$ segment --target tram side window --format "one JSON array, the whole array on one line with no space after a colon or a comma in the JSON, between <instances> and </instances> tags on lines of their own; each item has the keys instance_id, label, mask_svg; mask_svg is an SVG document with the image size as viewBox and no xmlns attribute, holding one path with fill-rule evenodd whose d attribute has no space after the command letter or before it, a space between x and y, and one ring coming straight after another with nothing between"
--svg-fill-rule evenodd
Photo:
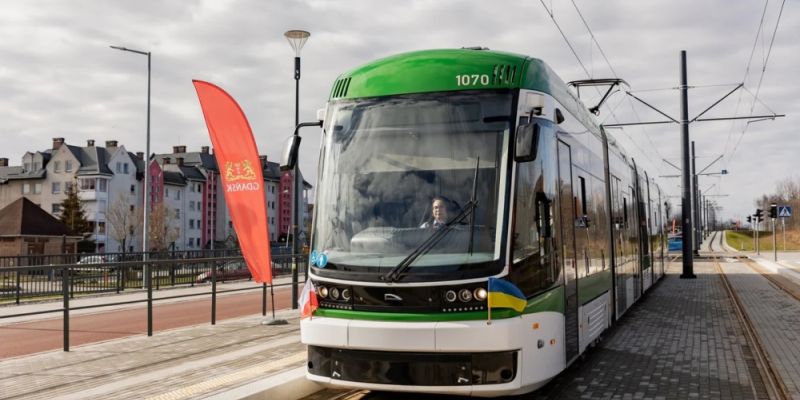
<instances>
[{"instance_id":1,"label":"tram side window","mask_svg":"<svg viewBox=\"0 0 800 400\"><path fill-rule=\"evenodd\" d=\"M553 286L557 279L557 273L553 266L554 262L552 251L553 229L553 202L544 192L544 186L540 164L535 161L519 164L517 179L513 245L513 266L511 272L511 279L526 294L535 293Z\"/></svg>"}]
</instances>

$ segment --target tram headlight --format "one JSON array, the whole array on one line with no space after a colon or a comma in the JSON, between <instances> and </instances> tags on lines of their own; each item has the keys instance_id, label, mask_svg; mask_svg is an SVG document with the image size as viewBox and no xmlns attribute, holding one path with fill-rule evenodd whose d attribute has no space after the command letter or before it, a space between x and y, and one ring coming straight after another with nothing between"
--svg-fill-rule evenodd
<instances>
[{"instance_id":1,"label":"tram headlight","mask_svg":"<svg viewBox=\"0 0 800 400\"><path fill-rule=\"evenodd\" d=\"M317 291L319 296L322 298L327 298L328 294L328 288L324 286L320 286Z\"/></svg>"},{"instance_id":2,"label":"tram headlight","mask_svg":"<svg viewBox=\"0 0 800 400\"><path fill-rule=\"evenodd\" d=\"M482 288L476 288L473 293L475 299L479 301L483 301L487 299L488 293L486 289L481 287Z\"/></svg>"},{"instance_id":3,"label":"tram headlight","mask_svg":"<svg viewBox=\"0 0 800 400\"><path fill-rule=\"evenodd\" d=\"M446 301L450 303L455 302L457 299L457 293L453 290L449 290L447 291L446 291L444 296Z\"/></svg>"},{"instance_id":4,"label":"tram headlight","mask_svg":"<svg viewBox=\"0 0 800 400\"><path fill-rule=\"evenodd\" d=\"M336 300L340 299L339 298L340 292L338 288L336 287L332 287L329 292L330 292L330 295L331 299Z\"/></svg>"},{"instance_id":5,"label":"tram headlight","mask_svg":"<svg viewBox=\"0 0 800 400\"><path fill-rule=\"evenodd\" d=\"M349 288L344 288L341 292L341 296L342 300L347 301L349 301L351 298L351 292Z\"/></svg>"},{"instance_id":6,"label":"tram headlight","mask_svg":"<svg viewBox=\"0 0 800 400\"><path fill-rule=\"evenodd\" d=\"M459 291L458 295L459 299L463 302L468 302L472 300L473 296L472 292L468 289L464 288Z\"/></svg>"}]
</instances>

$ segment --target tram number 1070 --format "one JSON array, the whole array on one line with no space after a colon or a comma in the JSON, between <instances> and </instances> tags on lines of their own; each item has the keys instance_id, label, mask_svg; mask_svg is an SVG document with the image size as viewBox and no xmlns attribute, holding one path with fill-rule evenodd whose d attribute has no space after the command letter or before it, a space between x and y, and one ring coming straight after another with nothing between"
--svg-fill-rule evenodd
<instances>
[{"instance_id":1,"label":"tram number 1070","mask_svg":"<svg viewBox=\"0 0 800 400\"><path fill-rule=\"evenodd\" d=\"M489 76L486 74L463 74L459 75L456 75L457 85L460 86L472 86L481 85L485 86L489 84Z\"/></svg>"}]
</instances>

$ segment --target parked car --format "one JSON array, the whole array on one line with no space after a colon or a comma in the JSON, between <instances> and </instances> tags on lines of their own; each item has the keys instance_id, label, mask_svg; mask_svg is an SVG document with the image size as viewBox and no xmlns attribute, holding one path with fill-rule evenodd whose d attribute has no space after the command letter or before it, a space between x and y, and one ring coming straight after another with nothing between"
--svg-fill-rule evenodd
<instances>
[{"instance_id":1,"label":"parked car","mask_svg":"<svg viewBox=\"0 0 800 400\"><path fill-rule=\"evenodd\" d=\"M243 261L232 261L224 264L223 266L217 267L216 280L219 281L226 281L244 279L251 279L252 276L245 262ZM211 282L212 278L212 271L208 271L200 274L196 277L196 282L199 283Z\"/></svg>"},{"instance_id":2,"label":"parked car","mask_svg":"<svg viewBox=\"0 0 800 400\"><path fill-rule=\"evenodd\" d=\"M668 239L668 251L681 251L682 249L682 236L673 236Z\"/></svg>"},{"instance_id":3,"label":"parked car","mask_svg":"<svg viewBox=\"0 0 800 400\"><path fill-rule=\"evenodd\" d=\"M106 260L104 256L98 255L89 255L91 256L86 256L81 258L77 263L78 264L101 264L106 262Z\"/></svg>"}]
</instances>

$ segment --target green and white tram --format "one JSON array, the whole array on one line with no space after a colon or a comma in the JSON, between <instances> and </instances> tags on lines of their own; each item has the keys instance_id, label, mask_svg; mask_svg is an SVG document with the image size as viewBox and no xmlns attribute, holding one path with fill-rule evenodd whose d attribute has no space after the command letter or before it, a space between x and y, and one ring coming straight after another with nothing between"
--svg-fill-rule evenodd
<instances>
[{"instance_id":1,"label":"green and white tram","mask_svg":"<svg viewBox=\"0 0 800 400\"><path fill-rule=\"evenodd\" d=\"M415 51L375 61L341 75L334 84L325 115L313 226L309 277L317 289L319 308L301 323L301 341L308 345L308 378L326 385L394 391L460 394L487 397L527 392L542 386L571 363L664 274L663 196L644 171L601 131L590 112L544 62L530 57L481 49ZM499 277L516 285L527 299L524 311L487 307L487 279ZM446 205L448 218L445 228L428 227L434 198Z\"/></svg>"}]
</instances>

